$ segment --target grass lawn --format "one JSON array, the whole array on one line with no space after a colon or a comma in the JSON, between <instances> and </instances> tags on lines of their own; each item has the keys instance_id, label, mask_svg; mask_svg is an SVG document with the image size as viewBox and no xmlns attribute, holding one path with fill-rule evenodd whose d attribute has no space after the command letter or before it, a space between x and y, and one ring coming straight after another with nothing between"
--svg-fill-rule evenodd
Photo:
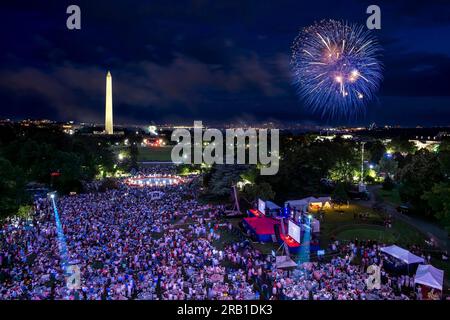
<instances>
[{"instance_id":1,"label":"grass lawn","mask_svg":"<svg viewBox=\"0 0 450 320\"><path fill-rule=\"evenodd\" d=\"M226 245L231 244L237 242L241 241L240 240L239 236L233 233L228 232L224 230L220 232L221 236L220 240L219 241L215 240L213 241L213 245L220 250L222 250ZM239 218L233 218L231 219L227 219L226 222L230 222L234 227L239 229L239 222L242 220Z\"/></svg>"},{"instance_id":2,"label":"grass lawn","mask_svg":"<svg viewBox=\"0 0 450 320\"><path fill-rule=\"evenodd\" d=\"M256 242L252 243L252 245L255 249L259 250L262 254L266 254L267 255L272 253L272 250L276 252L279 248L280 250L280 245L277 243L263 243ZM281 251L277 253L280 254L281 254L282 251Z\"/></svg>"},{"instance_id":3,"label":"grass lawn","mask_svg":"<svg viewBox=\"0 0 450 320\"><path fill-rule=\"evenodd\" d=\"M343 232L338 233L337 238L340 240L350 240L354 239L365 240L376 240L388 243L395 242L395 237L391 232L386 230L382 227L377 228L375 227L364 227L360 228L350 228L352 229L341 231Z\"/></svg>"},{"instance_id":4,"label":"grass lawn","mask_svg":"<svg viewBox=\"0 0 450 320\"><path fill-rule=\"evenodd\" d=\"M397 188L393 188L395 189L389 191L387 190L379 189L378 192L378 196L382 198L385 202L392 204L394 206L398 206L402 203L400 197L399 193Z\"/></svg>"},{"instance_id":5,"label":"grass lawn","mask_svg":"<svg viewBox=\"0 0 450 320\"><path fill-rule=\"evenodd\" d=\"M401 221L395 221L390 229L383 227L385 226L365 225L360 227L356 226L350 226L341 230L337 235L338 240L354 240L356 237L360 240L375 240L389 244L394 243L400 246L407 247L413 244L423 245L425 238L420 232Z\"/></svg>"},{"instance_id":6,"label":"grass lawn","mask_svg":"<svg viewBox=\"0 0 450 320\"><path fill-rule=\"evenodd\" d=\"M421 232L414 227L410 225L405 222L398 220L393 222L392 231L396 239L395 243L401 246L406 246L414 244L418 244L423 246L426 238Z\"/></svg>"},{"instance_id":7,"label":"grass lawn","mask_svg":"<svg viewBox=\"0 0 450 320\"><path fill-rule=\"evenodd\" d=\"M172 146L154 147L143 147L141 146L137 149L139 150L138 159L139 162L156 161L163 161L161 162L171 161L171 154Z\"/></svg>"},{"instance_id":8,"label":"grass lawn","mask_svg":"<svg viewBox=\"0 0 450 320\"><path fill-rule=\"evenodd\" d=\"M413 227L403 221L395 220L393 223L392 228L388 229L384 227L382 218L375 210L357 205L352 204L348 206L337 207L333 209L325 210L324 220L321 224L321 234L320 238L322 247L327 246L330 242L330 238L335 237L340 240L353 240L357 238L360 240L378 240L389 244L394 243L400 246L408 246L412 244L417 244L424 245L425 236ZM355 217L355 213L363 213L367 216L363 218Z\"/></svg>"},{"instance_id":9,"label":"grass lawn","mask_svg":"<svg viewBox=\"0 0 450 320\"><path fill-rule=\"evenodd\" d=\"M231 233L227 232L220 232L220 240L215 240L212 242L213 246L220 250L222 250L228 245L240 241L239 237Z\"/></svg>"},{"instance_id":10,"label":"grass lawn","mask_svg":"<svg viewBox=\"0 0 450 320\"><path fill-rule=\"evenodd\" d=\"M381 226L383 221L377 213L371 209L353 204L340 206L333 208L324 210L324 219L321 223L321 230L320 241L322 247L326 247L330 242L331 237L336 236L339 232L353 228L359 228L363 225L365 226L370 225ZM360 213L366 215L365 219L354 216L360 214Z\"/></svg>"}]
</instances>

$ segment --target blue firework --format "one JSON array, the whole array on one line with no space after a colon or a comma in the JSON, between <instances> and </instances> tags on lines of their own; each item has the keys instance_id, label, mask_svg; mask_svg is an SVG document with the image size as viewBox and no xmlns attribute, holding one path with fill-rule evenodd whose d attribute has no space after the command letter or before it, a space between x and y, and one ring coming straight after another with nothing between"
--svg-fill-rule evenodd
<instances>
[{"instance_id":1,"label":"blue firework","mask_svg":"<svg viewBox=\"0 0 450 320\"><path fill-rule=\"evenodd\" d=\"M382 66L379 60L381 47L371 31L362 25L350 24L334 20L324 20L303 29L295 39L292 48L291 64L293 72L293 81L299 95L312 112L319 113L323 116L333 117L350 116L363 112L366 105L373 100L382 79Z\"/></svg>"}]
</instances>

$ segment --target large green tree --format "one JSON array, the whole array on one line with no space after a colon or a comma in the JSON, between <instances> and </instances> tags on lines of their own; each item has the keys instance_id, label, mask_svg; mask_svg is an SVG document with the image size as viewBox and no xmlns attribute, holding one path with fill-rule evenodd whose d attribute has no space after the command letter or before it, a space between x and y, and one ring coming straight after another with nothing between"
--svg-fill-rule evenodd
<instances>
[{"instance_id":1,"label":"large green tree","mask_svg":"<svg viewBox=\"0 0 450 320\"><path fill-rule=\"evenodd\" d=\"M337 202L338 203L344 203L348 201L349 199L346 189L345 184L341 182L338 182L336 186L334 192L333 190L332 196L333 200Z\"/></svg>"},{"instance_id":2,"label":"large green tree","mask_svg":"<svg viewBox=\"0 0 450 320\"><path fill-rule=\"evenodd\" d=\"M57 126L44 128L34 127L25 127L18 125L0 126L0 155L2 159L1 169L3 185L2 190L3 211L11 212L24 201L19 191L25 189L25 185L29 182L45 183L63 193L80 190L82 182L92 180L101 170L109 172L114 170L113 154L109 147L108 137L68 135L63 133ZM16 196L12 194L19 192Z\"/></svg>"},{"instance_id":3,"label":"large green tree","mask_svg":"<svg viewBox=\"0 0 450 320\"><path fill-rule=\"evenodd\" d=\"M26 204L29 200L25 190L25 183L26 183L23 171L19 168L12 165L11 162L4 158L0 157L0 216L4 216L16 213L22 204Z\"/></svg>"},{"instance_id":4,"label":"large green tree","mask_svg":"<svg viewBox=\"0 0 450 320\"><path fill-rule=\"evenodd\" d=\"M402 200L410 202L417 208L424 212L427 212L427 204L420 200L425 191L430 191L434 184L442 180L442 175L436 154L424 149L422 149L415 154L411 159L411 161L399 170L398 176L400 184L399 192Z\"/></svg>"},{"instance_id":5,"label":"large green tree","mask_svg":"<svg viewBox=\"0 0 450 320\"><path fill-rule=\"evenodd\" d=\"M245 198L251 202L255 202L258 198L266 200L273 200L275 197L275 193L272 188L270 184L266 182L262 182L258 184L254 183L245 185L243 191Z\"/></svg>"},{"instance_id":6,"label":"large green tree","mask_svg":"<svg viewBox=\"0 0 450 320\"><path fill-rule=\"evenodd\" d=\"M289 135L281 137L280 145L281 148L280 153L281 157L279 170L278 174L271 176L260 176L257 180L268 182L276 193L276 201L282 202L290 198L295 198L309 196L314 194L327 193L330 191L321 185L321 179L329 177L339 180L351 181L355 172L359 168L361 155L360 150L360 146L355 142L338 138L331 141L327 140L321 141L315 140L313 136L296 136Z\"/></svg>"},{"instance_id":7,"label":"large green tree","mask_svg":"<svg viewBox=\"0 0 450 320\"><path fill-rule=\"evenodd\" d=\"M426 191L421 198L426 201L433 211L434 215L441 224L450 232L450 184L446 183L436 183L430 191Z\"/></svg>"},{"instance_id":8,"label":"large green tree","mask_svg":"<svg viewBox=\"0 0 450 320\"><path fill-rule=\"evenodd\" d=\"M450 179L450 140L446 139L444 140L443 140L439 147L438 158L441 170L442 173L447 180Z\"/></svg>"},{"instance_id":9,"label":"large green tree","mask_svg":"<svg viewBox=\"0 0 450 320\"><path fill-rule=\"evenodd\" d=\"M248 170L248 166L244 165L213 165L213 166L207 175L208 175L205 179L207 193L212 197L217 198L225 198L231 196L231 187L241 180L241 174Z\"/></svg>"},{"instance_id":10,"label":"large green tree","mask_svg":"<svg viewBox=\"0 0 450 320\"><path fill-rule=\"evenodd\" d=\"M408 154L413 153L417 150L416 149L415 145L407 139L402 137L394 137L388 144L388 148L393 150L394 152L398 152L404 154Z\"/></svg>"},{"instance_id":11,"label":"large green tree","mask_svg":"<svg viewBox=\"0 0 450 320\"><path fill-rule=\"evenodd\" d=\"M386 148L382 142L378 140L369 143L367 147L366 147L369 154L368 159L370 162L376 164L380 162L386 152Z\"/></svg>"},{"instance_id":12,"label":"large green tree","mask_svg":"<svg viewBox=\"0 0 450 320\"><path fill-rule=\"evenodd\" d=\"M383 157L379 162L379 168L380 172L384 172L385 173L391 177L393 177L397 174L398 170L398 163L395 159L391 158Z\"/></svg>"}]
</instances>

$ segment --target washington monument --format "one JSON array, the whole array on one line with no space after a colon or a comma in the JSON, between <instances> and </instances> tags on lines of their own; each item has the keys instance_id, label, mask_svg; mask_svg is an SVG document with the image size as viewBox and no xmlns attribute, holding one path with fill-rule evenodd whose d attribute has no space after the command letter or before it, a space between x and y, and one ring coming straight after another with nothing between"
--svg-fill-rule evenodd
<instances>
[{"instance_id":1,"label":"washington monument","mask_svg":"<svg viewBox=\"0 0 450 320\"><path fill-rule=\"evenodd\" d=\"M112 77L110 72L108 71L106 78L106 93L105 114L105 133L108 134L113 134L113 119L112 98Z\"/></svg>"}]
</instances>

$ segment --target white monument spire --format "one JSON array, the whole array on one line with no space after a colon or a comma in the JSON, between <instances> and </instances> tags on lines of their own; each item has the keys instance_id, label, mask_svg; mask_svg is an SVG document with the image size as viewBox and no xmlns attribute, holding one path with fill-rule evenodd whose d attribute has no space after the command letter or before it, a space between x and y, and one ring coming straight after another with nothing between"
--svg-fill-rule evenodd
<instances>
[{"instance_id":1,"label":"white monument spire","mask_svg":"<svg viewBox=\"0 0 450 320\"><path fill-rule=\"evenodd\" d=\"M110 72L108 71L106 78L106 93L105 114L105 133L108 134L113 134L113 119L112 98L112 77Z\"/></svg>"}]
</instances>

